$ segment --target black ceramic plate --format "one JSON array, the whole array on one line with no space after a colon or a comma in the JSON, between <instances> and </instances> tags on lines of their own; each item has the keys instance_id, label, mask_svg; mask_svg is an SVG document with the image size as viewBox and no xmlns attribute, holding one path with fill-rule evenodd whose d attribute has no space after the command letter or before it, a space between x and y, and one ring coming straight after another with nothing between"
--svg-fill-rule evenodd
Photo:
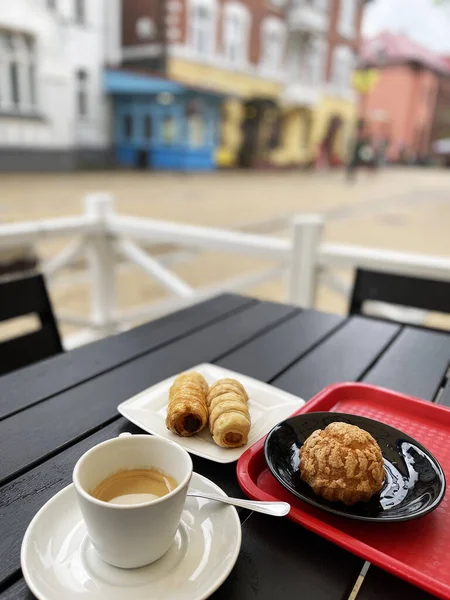
<instances>
[{"instance_id":1,"label":"black ceramic plate","mask_svg":"<svg viewBox=\"0 0 450 600\"><path fill-rule=\"evenodd\" d=\"M404 521L420 517L434 510L439 504L444 496L446 484L444 474L437 460L418 442L406 434L388 425L363 417L348 414L324 412L302 414L290 418L275 426L268 435L265 442L265 457L270 470L275 477L286 489L305 502L334 514L363 521ZM382 490L368 502L347 506L340 502L332 503L315 494L311 487L300 478L299 466L300 462L299 450L306 439L317 429L324 429L328 424L339 421L355 425L369 432L377 441L383 453L386 475Z\"/></svg>"}]
</instances>

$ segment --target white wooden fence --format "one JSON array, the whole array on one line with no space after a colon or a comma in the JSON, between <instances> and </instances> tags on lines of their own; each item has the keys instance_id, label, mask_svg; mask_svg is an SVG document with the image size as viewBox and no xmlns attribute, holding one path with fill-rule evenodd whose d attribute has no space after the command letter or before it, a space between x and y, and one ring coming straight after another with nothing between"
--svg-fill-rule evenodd
<instances>
[{"instance_id":1,"label":"white wooden fence","mask_svg":"<svg viewBox=\"0 0 450 600\"><path fill-rule=\"evenodd\" d=\"M89 317L61 312L57 314L59 321L84 328L76 343L80 343L125 329L132 321L155 318L224 291L240 290L288 274L287 301L306 308L313 307L319 277L344 293L348 292L329 270L335 268L365 268L444 280L450 280L450 257L437 257L388 251L349 245L323 243L324 220L320 215L299 215L291 218L291 238L279 238L222 229L193 226L117 214L114 209L114 200L109 194L90 194L85 199L85 211L82 216L0 225L0 249L36 244L49 238L60 237L76 237L59 254L44 264L42 270L50 281L60 270L71 265L84 253L89 274L91 308ZM276 266L203 288L193 288L140 245L149 246L166 243L199 251L217 251L248 255L274 260ZM125 312L118 310L116 302L116 272L118 255L134 264L169 292L169 298Z\"/></svg>"}]
</instances>

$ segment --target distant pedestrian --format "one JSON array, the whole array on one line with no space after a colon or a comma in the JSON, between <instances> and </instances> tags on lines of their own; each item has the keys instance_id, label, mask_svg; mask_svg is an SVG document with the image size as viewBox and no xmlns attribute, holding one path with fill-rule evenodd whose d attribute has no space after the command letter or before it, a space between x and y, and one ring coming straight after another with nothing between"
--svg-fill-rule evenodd
<instances>
[{"instance_id":1,"label":"distant pedestrian","mask_svg":"<svg viewBox=\"0 0 450 600\"><path fill-rule=\"evenodd\" d=\"M378 167L386 166L388 163L388 159L390 146L390 142L389 138L384 138L378 143L377 155Z\"/></svg>"},{"instance_id":2,"label":"distant pedestrian","mask_svg":"<svg viewBox=\"0 0 450 600\"><path fill-rule=\"evenodd\" d=\"M347 177L349 181L353 181L358 168L365 167L373 172L376 171L378 164L377 157L372 137L366 131L364 121L360 120L357 125L357 130L350 154L350 159L347 165Z\"/></svg>"}]
</instances>

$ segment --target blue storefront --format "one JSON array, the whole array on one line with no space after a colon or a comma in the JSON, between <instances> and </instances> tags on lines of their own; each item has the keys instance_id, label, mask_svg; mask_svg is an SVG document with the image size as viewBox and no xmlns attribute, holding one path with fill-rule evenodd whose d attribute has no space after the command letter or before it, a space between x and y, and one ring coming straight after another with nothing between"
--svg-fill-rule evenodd
<instances>
[{"instance_id":1,"label":"blue storefront","mask_svg":"<svg viewBox=\"0 0 450 600\"><path fill-rule=\"evenodd\" d=\"M113 105L114 129L113 135L116 161L120 165L161 170L175 170L188 171L211 170L216 167L215 155L219 140L220 109L223 101L223 97L207 91L192 89L170 80L128 72L115 70L106 70L104 83L106 91L112 98Z\"/></svg>"}]
</instances>

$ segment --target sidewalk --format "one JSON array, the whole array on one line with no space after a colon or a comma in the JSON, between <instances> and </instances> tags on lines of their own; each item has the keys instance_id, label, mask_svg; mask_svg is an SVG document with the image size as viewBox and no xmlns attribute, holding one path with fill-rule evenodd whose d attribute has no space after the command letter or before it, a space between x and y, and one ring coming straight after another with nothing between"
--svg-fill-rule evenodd
<instances>
[{"instance_id":1,"label":"sidewalk","mask_svg":"<svg viewBox=\"0 0 450 600\"><path fill-rule=\"evenodd\" d=\"M296 212L322 212L329 217L324 236L330 241L441 255L450 255L450 193L450 171L404 169L385 171L372 178L363 173L355 184L347 185L342 172L313 174L285 172L241 172L200 175L162 174L135 172L87 173L72 174L0 175L0 218L4 222L79 214L82 210L82 197L89 192L107 191L115 196L118 212L152 218L219 227L245 226L245 230L252 230L251 224ZM208 252L170 267L192 286L206 285L271 265L258 259ZM119 304L122 309L164 298L164 291L135 268L125 266L119 270L118 281ZM88 283L77 275L77 283L63 272L51 288L52 298L57 310L63 307L65 312L88 314ZM333 312L346 312L346 300L321 286L316 307ZM262 298L276 300L285 300L285 282L271 282L246 292ZM55 254L67 241L53 240L39 246L40 255L44 258ZM63 334L71 333L74 328L63 326ZM343 273L347 280L351 282L351 273ZM287 230L277 233L288 235Z\"/></svg>"}]
</instances>

